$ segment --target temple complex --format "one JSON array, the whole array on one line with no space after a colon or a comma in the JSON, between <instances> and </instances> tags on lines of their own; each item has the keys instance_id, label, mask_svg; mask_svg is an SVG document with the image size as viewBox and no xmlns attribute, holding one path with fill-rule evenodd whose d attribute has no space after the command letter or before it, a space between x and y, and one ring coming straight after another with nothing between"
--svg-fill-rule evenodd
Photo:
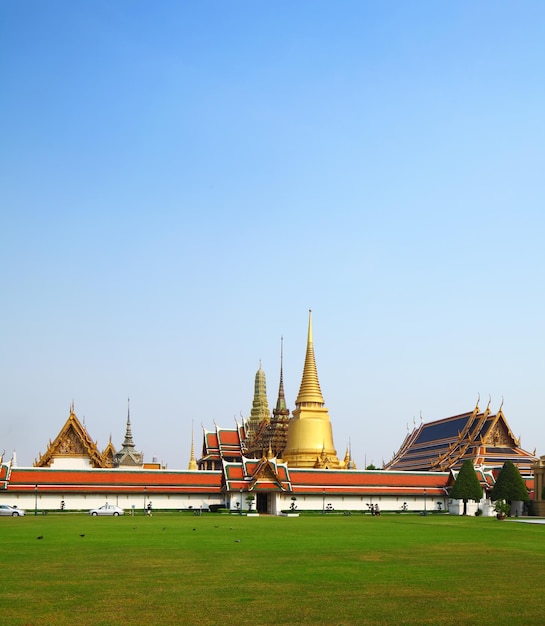
<instances>
[{"instance_id":1,"label":"temple complex","mask_svg":"<svg viewBox=\"0 0 545 626\"><path fill-rule=\"evenodd\" d=\"M449 491L463 462L469 457L473 462L483 490L483 500L475 505L486 515L494 513L488 495L505 460L511 460L519 469L532 496L536 477L536 503L538 511L545 512L545 461L524 450L508 425L501 406L494 415L490 409L490 402L483 412L477 404L472 411L417 426L407 434L399 450L381 470L357 470L349 449L341 461L334 446L331 420L322 395L314 352L312 315L309 311L306 353L300 387L291 417L285 397L283 371L283 342L280 353L280 381L275 408L270 412L267 397L265 373L260 365L255 377L253 400L249 417L231 428L203 429L202 447L196 459L192 429L190 458L187 470L168 470L158 462L144 463L144 454L135 450L128 407L124 442L117 452L110 439L102 453L77 417L72 402L68 418L58 435L32 467L18 467L14 456L9 463L0 458L0 501L30 509L55 509L63 501L67 509L82 510L101 505L107 499L126 509L145 509L152 497L154 508L191 509L225 508L231 512L254 511L260 514L295 514L295 510L366 512L378 504L381 510L398 512L459 511L458 505L449 498Z\"/></svg>"}]
</instances>

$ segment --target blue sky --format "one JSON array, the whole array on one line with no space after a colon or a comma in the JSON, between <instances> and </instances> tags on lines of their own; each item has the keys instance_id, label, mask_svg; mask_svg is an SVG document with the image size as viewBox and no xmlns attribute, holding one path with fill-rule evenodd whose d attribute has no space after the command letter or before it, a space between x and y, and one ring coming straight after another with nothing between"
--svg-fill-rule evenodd
<instances>
[{"instance_id":1,"label":"blue sky","mask_svg":"<svg viewBox=\"0 0 545 626\"><path fill-rule=\"evenodd\" d=\"M254 377L260 361L267 375L269 405L274 405L278 388L280 337L284 336L284 380L288 404L293 410L304 362L308 309L313 309L315 351L322 392L330 413L337 452L342 456L350 439L357 466L389 460L415 419L428 421L472 410L480 393L480 407L502 408L524 448L545 455L543 289L545 217L545 6L540 2L218 2L19 2L0 5L0 134L0 268L2 285L0 375L0 449L16 450L19 465L29 465L66 422L71 401L100 448L123 442L128 396L135 443L149 461L155 455L172 468L187 467L193 426L198 450L201 425L230 427L251 409Z\"/></svg>"}]
</instances>

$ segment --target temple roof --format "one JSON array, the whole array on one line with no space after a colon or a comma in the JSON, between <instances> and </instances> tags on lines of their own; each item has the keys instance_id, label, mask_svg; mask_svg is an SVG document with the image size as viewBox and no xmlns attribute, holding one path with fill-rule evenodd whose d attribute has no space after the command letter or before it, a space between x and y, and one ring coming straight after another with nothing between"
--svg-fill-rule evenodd
<instances>
[{"instance_id":1,"label":"temple roof","mask_svg":"<svg viewBox=\"0 0 545 626\"><path fill-rule=\"evenodd\" d=\"M235 491L239 490L250 491L257 491L261 490L272 491L290 491L291 487L287 465L275 459L249 459L242 456L242 462L228 462L224 461L223 465L224 479L224 486L227 491Z\"/></svg>"},{"instance_id":2,"label":"temple roof","mask_svg":"<svg viewBox=\"0 0 545 626\"><path fill-rule=\"evenodd\" d=\"M95 442L93 442L86 429L81 423L77 417L74 410L74 403L72 402L70 409L70 415L59 433L53 442L49 441L48 448L44 455L40 454L39 459L33 464L37 467L49 467L56 457L72 457L77 458L88 457L91 466L97 468L104 467L104 462Z\"/></svg>"},{"instance_id":3,"label":"temple roof","mask_svg":"<svg viewBox=\"0 0 545 626\"><path fill-rule=\"evenodd\" d=\"M466 459L471 459L474 466L501 467L506 460L512 460L522 473L531 474L531 464L535 461L535 456L520 447L520 441L513 434L500 407L496 414L492 414L489 407L482 413L477 405L473 411L464 413L428 423L422 423L407 434L399 450L384 469L419 471L447 471L453 469L459 469Z\"/></svg>"}]
</instances>

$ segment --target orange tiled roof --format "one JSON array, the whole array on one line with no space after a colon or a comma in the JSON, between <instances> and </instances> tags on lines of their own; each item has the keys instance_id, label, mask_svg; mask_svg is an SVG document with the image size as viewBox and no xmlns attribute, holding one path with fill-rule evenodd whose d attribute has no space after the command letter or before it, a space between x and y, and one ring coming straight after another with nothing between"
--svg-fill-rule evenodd
<instances>
[{"instance_id":1,"label":"orange tiled roof","mask_svg":"<svg viewBox=\"0 0 545 626\"><path fill-rule=\"evenodd\" d=\"M40 492L73 492L106 493L110 492L123 493L140 492L144 486L148 493L195 493L202 492L215 493L221 490L222 475L220 471L199 472L184 470L136 470L110 469L66 470L43 468L12 468L7 491L34 491L37 485Z\"/></svg>"}]
</instances>

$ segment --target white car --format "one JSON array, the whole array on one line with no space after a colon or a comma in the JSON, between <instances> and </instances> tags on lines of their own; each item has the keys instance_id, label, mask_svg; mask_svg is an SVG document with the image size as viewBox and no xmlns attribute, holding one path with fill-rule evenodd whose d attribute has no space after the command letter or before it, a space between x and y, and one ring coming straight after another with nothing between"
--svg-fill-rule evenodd
<instances>
[{"instance_id":1,"label":"white car","mask_svg":"<svg viewBox=\"0 0 545 626\"><path fill-rule=\"evenodd\" d=\"M117 506L106 503L102 506L96 509L89 510L89 515L95 516L108 515L115 516L124 515L124 510Z\"/></svg>"},{"instance_id":2,"label":"white car","mask_svg":"<svg viewBox=\"0 0 545 626\"><path fill-rule=\"evenodd\" d=\"M25 510L19 508L15 506L11 506L3 504L0 504L0 515L5 516L25 516Z\"/></svg>"}]
</instances>

